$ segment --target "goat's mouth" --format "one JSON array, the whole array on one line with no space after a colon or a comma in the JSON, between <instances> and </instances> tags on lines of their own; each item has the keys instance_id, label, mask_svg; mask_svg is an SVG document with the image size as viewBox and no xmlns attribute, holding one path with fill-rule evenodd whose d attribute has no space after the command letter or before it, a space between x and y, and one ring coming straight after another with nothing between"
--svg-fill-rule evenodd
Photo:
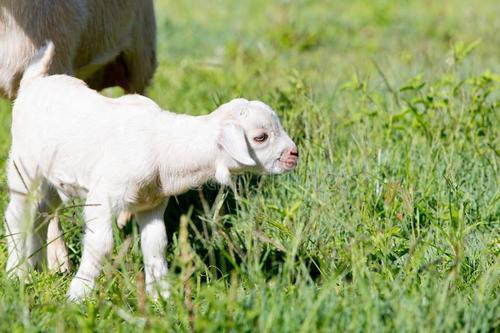
<instances>
[{"instance_id":1,"label":"goat's mouth","mask_svg":"<svg viewBox=\"0 0 500 333\"><path fill-rule=\"evenodd\" d=\"M290 171L294 169L297 165L298 161L298 158L292 157L290 157L284 158L281 157L276 160L284 171Z\"/></svg>"}]
</instances>

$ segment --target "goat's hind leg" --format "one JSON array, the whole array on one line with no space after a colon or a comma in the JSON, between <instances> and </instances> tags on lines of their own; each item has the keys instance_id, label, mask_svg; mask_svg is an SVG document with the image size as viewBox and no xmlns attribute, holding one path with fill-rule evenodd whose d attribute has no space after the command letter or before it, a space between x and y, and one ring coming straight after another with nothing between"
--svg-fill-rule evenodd
<instances>
[{"instance_id":1,"label":"goat's hind leg","mask_svg":"<svg viewBox=\"0 0 500 333\"><path fill-rule=\"evenodd\" d=\"M9 275L17 276L20 280L25 281L29 279L29 272L37 262L38 258L36 256L32 256L34 247L36 247L35 240L33 233L37 200L36 198L38 191L36 184L37 177L35 173L30 173L23 168L19 168L11 158L8 162L7 173L9 192L10 199L5 212L5 229L7 241L8 255L6 270Z\"/></svg>"},{"instance_id":2,"label":"goat's hind leg","mask_svg":"<svg viewBox=\"0 0 500 333\"><path fill-rule=\"evenodd\" d=\"M32 223L30 216L32 212L25 212L29 209L28 204L28 193L13 193L11 190L10 199L5 214L5 230L7 238L8 257L6 267L7 273L12 276L17 276L20 280L25 281L28 279L28 274L30 270L30 264L27 253L28 231L31 227Z\"/></svg>"},{"instance_id":3,"label":"goat's hind leg","mask_svg":"<svg viewBox=\"0 0 500 333\"><path fill-rule=\"evenodd\" d=\"M57 212L53 216L48 223L47 242L47 263L48 269L52 272L56 272L65 273L69 272L70 268L70 263L68 251L64 238L64 233L60 224L59 216Z\"/></svg>"},{"instance_id":4,"label":"goat's hind leg","mask_svg":"<svg viewBox=\"0 0 500 333\"><path fill-rule=\"evenodd\" d=\"M45 242L46 239L46 252L48 269L52 272L68 272L70 268L70 264L67 247L64 238L64 233L61 227L60 222L58 208L61 206L62 202L60 197L56 190L49 184L44 184L44 196L39 205L40 218L41 220L40 227L46 229L44 233L40 233L40 235Z\"/></svg>"}]
</instances>

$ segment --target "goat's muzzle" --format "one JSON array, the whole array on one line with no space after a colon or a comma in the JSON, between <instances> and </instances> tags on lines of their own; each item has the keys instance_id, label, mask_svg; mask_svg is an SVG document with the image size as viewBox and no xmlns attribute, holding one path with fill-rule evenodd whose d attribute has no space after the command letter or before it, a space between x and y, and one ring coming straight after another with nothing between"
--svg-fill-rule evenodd
<instances>
[{"instance_id":1,"label":"goat's muzzle","mask_svg":"<svg viewBox=\"0 0 500 333\"><path fill-rule=\"evenodd\" d=\"M284 151L279 159L280 163L284 169L288 171L294 169L298 163L298 159L299 155L297 147L293 147L289 149Z\"/></svg>"}]
</instances>

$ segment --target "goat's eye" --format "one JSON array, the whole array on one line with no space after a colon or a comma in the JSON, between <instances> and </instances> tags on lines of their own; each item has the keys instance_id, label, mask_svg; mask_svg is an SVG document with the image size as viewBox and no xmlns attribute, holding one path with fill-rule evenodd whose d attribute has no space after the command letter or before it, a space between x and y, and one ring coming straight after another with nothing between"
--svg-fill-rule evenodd
<instances>
[{"instance_id":1,"label":"goat's eye","mask_svg":"<svg viewBox=\"0 0 500 333\"><path fill-rule=\"evenodd\" d=\"M254 141L260 143L261 143L267 140L268 136L266 133L264 133L258 136L254 137Z\"/></svg>"}]
</instances>

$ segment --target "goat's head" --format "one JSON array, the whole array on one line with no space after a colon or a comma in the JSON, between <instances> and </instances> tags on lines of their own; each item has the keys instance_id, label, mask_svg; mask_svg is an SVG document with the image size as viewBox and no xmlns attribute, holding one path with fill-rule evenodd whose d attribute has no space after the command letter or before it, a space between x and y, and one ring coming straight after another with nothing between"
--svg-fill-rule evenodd
<instances>
[{"instance_id":1,"label":"goat's head","mask_svg":"<svg viewBox=\"0 0 500 333\"><path fill-rule=\"evenodd\" d=\"M235 99L217 108L216 112L222 120L218 139L218 143L221 149L232 161L231 170L242 170L260 173L278 174L294 169L298 161L298 151L295 144L283 129L275 112L267 105L259 101L249 101L245 99Z\"/></svg>"}]
</instances>

